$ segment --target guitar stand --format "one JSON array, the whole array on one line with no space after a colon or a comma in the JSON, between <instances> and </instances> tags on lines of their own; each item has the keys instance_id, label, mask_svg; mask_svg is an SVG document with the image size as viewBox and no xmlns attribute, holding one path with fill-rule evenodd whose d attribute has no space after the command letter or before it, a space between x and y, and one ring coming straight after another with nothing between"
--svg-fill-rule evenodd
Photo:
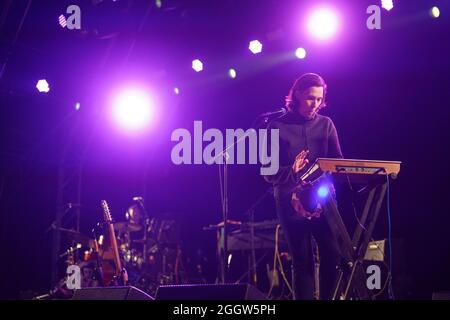
<instances>
[{"instance_id":1,"label":"guitar stand","mask_svg":"<svg viewBox=\"0 0 450 320\"><path fill-rule=\"evenodd\" d=\"M332 300L345 300L353 298L363 300L367 300L374 299L366 284L367 278L366 273L362 265L367 248L370 241L387 188L388 182L385 175L372 176L369 186L366 190L369 192L366 201L362 216L356 228L352 240L344 224L333 197L329 196L323 201L324 212L327 222L340 248L341 262L337 267L338 271L338 278L333 295Z\"/></svg>"}]
</instances>

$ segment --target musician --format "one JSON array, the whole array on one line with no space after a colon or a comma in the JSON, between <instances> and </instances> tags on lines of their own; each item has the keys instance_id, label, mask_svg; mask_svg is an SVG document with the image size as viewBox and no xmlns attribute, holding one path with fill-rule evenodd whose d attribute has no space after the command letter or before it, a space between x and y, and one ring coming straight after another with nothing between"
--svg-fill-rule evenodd
<instances>
[{"instance_id":1,"label":"musician","mask_svg":"<svg viewBox=\"0 0 450 320\"><path fill-rule=\"evenodd\" d=\"M81 262L79 266L81 271L81 285L80 283L81 288L94 287L99 287L100 285L95 273L95 265L91 262L83 262L85 261Z\"/></svg>"},{"instance_id":2,"label":"musician","mask_svg":"<svg viewBox=\"0 0 450 320\"><path fill-rule=\"evenodd\" d=\"M322 77L313 73L305 73L295 81L286 98L287 113L269 124L268 129L279 129L280 168L276 175L264 176L266 181L273 183L277 213L292 257L292 271L294 299L314 299L314 271L312 243L312 235L318 245L320 256L320 299L330 299L336 279L336 266L339 261L339 253L337 244L327 224L320 206L314 199L313 188L307 188L303 192L295 193L296 188L299 184L299 179L318 157L343 158L336 129L331 119L318 113L325 105L327 86Z\"/></svg>"}]
</instances>

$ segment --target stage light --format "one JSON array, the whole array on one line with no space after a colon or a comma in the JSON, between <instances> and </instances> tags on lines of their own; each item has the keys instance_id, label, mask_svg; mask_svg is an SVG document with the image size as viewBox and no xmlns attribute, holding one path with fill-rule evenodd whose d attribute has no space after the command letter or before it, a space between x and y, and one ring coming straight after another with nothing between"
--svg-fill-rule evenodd
<instances>
[{"instance_id":1,"label":"stage light","mask_svg":"<svg viewBox=\"0 0 450 320\"><path fill-rule=\"evenodd\" d=\"M233 79L236 78L237 74L235 69L231 68L232 69L229 69L228 73L229 77Z\"/></svg>"},{"instance_id":2,"label":"stage light","mask_svg":"<svg viewBox=\"0 0 450 320\"><path fill-rule=\"evenodd\" d=\"M389 11L394 7L393 2L392 0L381 0L381 4L382 4L381 6L385 9Z\"/></svg>"},{"instance_id":3,"label":"stage light","mask_svg":"<svg viewBox=\"0 0 450 320\"><path fill-rule=\"evenodd\" d=\"M81 104L78 102L77 102L74 107L76 111L80 110Z\"/></svg>"},{"instance_id":4,"label":"stage light","mask_svg":"<svg viewBox=\"0 0 450 320\"><path fill-rule=\"evenodd\" d=\"M440 11L438 7L435 6L430 9L430 14L432 18L438 18L440 15Z\"/></svg>"},{"instance_id":5,"label":"stage light","mask_svg":"<svg viewBox=\"0 0 450 320\"><path fill-rule=\"evenodd\" d=\"M197 72L199 72L203 70L203 63L198 59L196 59L192 61L192 68Z\"/></svg>"},{"instance_id":6,"label":"stage light","mask_svg":"<svg viewBox=\"0 0 450 320\"><path fill-rule=\"evenodd\" d=\"M304 59L306 56L306 51L305 49L300 47L301 48L297 48L295 52L296 57L300 59Z\"/></svg>"},{"instance_id":7,"label":"stage light","mask_svg":"<svg viewBox=\"0 0 450 320\"><path fill-rule=\"evenodd\" d=\"M64 15L60 15L58 18L59 23L62 28L65 28L67 26L67 22L65 17Z\"/></svg>"},{"instance_id":8,"label":"stage light","mask_svg":"<svg viewBox=\"0 0 450 320\"><path fill-rule=\"evenodd\" d=\"M113 107L113 116L116 123L124 129L130 131L138 131L147 127L152 119L154 111L154 105L149 95L146 91L139 89L130 89L120 93L115 99Z\"/></svg>"},{"instance_id":9,"label":"stage light","mask_svg":"<svg viewBox=\"0 0 450 320\"><path fill-rule=\"evenodd\" d=\"M317 195L321 198L324 198L328 196L329 192L329 190L327 186L325 185L323 185L319 187L317 191Z\"/></svg>"},{"instance_id":10,"label":"stage light","mask_svg":"<svg viewBox=\"0 0 450 320\"><path fill-rule=\"evenodd\" d=\"M173 90L176 95L179 95L180 91L178 87L175 87Z\"/></svg>"},{"instance_id":11,"label":"stage light","mask_svg":"<svg viewBox=\"0 0 450 320\"><path fill-rule=\"evenodd\" d=\"M249 49L253 54L257 54L261 52L262 52L262 44L261 42L257 40L252 40L254 41L250 41L249 45Z\"/></svg>"},{"instance_id":12,"label":"stage light","mask_svg":"<svg viewBox=\"0 0 450 320\"><path fill-rule=\"evenodd\" d=\"M43 92L46 93L50 91L49 85L47 81L44 79L42 79L37 82L36 87L37 88L39 92Z\"/></svg>"},{"instance_id":13,"label":"stage light","mask_svg":"<svg viewBox=\"0 0 450 320\"><path fill-rule=\"evenodd\" d=\"M314 10L307 20L307 28L310 34L314 37L320 40L325 40L329 39L334 36L337 32L339 27L339 20L338 16L336 12L328 8L321 8Z\"/></svg>"}]
</instances>

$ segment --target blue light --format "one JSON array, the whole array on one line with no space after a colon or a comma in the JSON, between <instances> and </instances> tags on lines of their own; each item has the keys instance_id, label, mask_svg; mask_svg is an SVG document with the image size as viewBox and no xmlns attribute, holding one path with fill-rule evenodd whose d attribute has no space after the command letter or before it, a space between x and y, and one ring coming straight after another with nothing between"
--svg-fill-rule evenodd
<instances>
[{"instance_id":1,"label":"blue light","mask_svg":"<svg viewBox=\"0 0 450 320\"><path fill-rule=\"evenodd\" d=\"M329 190L327 186L324 185L318 188L320 189L317 190L317 194L320 198L324 198L329 194Z\"/></svg>"}]
</instances>

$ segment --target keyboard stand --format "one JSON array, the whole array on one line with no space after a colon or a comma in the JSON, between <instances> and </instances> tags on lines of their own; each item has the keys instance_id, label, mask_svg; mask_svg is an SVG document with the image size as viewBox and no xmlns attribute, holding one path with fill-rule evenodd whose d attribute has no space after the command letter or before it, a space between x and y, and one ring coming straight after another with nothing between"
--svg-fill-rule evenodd
<instances>
[{"instance_id":1,"label":"keyboard stand","mask_svg":"<svg viewBox=\"0 0 450 320\"><path fill-rule=\"evenodd\" d=\"M352 240L350 237L339 212L335 201L333 197L329 196L323 200L324 213L328 224L339 245L342 262L338 267L338 278L332 299L337 300L357 299L362 300L369 300L373 298L371 293L366 284L367 276L362 264L368 245L370 241L387 188L386 175L382 176L373 176L366 191L369 191L361 219L356 228ZM324 173L325 176L331 173Z\"/></svg>"}]
</instances>

